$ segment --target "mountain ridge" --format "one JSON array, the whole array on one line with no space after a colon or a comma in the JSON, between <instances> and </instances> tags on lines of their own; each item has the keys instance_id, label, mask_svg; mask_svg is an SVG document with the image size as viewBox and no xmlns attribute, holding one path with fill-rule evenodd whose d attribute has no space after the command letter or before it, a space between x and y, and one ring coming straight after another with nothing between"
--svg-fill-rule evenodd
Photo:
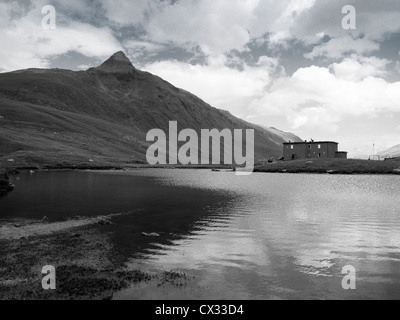
<instances>
[{"instance_id":1,"label":"mountain ridge","mask_svg":"<svg viewBox=\"0 0 400 320\"><path fill-rule=\"evenodd\" d=\"M136 69L131 62L122 51L119 51L112 55L109 59L104 62L99 66L95 68L91 68L87 71L92 70L97 70L105 72L114 73L133 73L137 70Z\"/></svg>"},{"instance_id":2,"label":"mountain ridge","mask_svg":"<svg viewBox=\"0 0 400 320\"><path fill-rule=\"evenodd\" d=\"M384 158L395 158L400 157L400 144L398 144L380 153L379 155Z\"/></svg>"},{"instance_id":3,"label":"mountain ridge","mask_svg":"<svg viewBox=\"0 0 400 320\"><path fill-rule=\"evenodd\" d=\"M123 52L117 52L99 66L85 71L74 71L59 69L29 69L0 74L0 155L0 161L14 160L22 164L45 163L61 164L74 163L86 163L90 160L96 163L145 163L146 150L151 143L146 142L146 132L157 127L167 132L169 121L177 121L179 130L191 128L198 132L202 129L255 129L255 148L256 160L280 156L282 152L282 143L286 141L288 136L301 140L292 134L279 132L275 129L266 129L235 117L228 112L213 107L191 93L176 87L159 77L135 68Z\"/></svg>"}]
</instances>

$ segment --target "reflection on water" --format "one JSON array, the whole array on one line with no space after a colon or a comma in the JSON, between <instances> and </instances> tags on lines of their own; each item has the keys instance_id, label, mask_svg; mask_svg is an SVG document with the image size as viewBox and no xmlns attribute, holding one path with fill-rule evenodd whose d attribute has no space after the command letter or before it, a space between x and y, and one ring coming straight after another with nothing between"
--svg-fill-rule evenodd
<instances>
[{"instance_id":1,"label":"reflection on water","mask_svg":"<svg viewBox=\"0 0 400 320\"><path fill-rule=\"evenodd\" d=\"M131 214L115 218L112 239L134 267L162 270L179 269L195 276L196 286L164 290L147 290L138 286L119 293L119 298L194 298L273 299L301 298L310 299L369 298L400 298L400 196L398 176L355 176L256 174L249 176L237 176L231 173L219 173L200 170L144 170L126 173L43 173L33 176L23 175L14 192L0 202L2 209L0 216L23 216L39 218L45 215L54 219L75 215L88 215L127 212ZM348 264L357 269L357 291L346 291L341 288L342 268ZM139 232L159 232L162 237L143 240Z\"/></svg>"}]
</instances>

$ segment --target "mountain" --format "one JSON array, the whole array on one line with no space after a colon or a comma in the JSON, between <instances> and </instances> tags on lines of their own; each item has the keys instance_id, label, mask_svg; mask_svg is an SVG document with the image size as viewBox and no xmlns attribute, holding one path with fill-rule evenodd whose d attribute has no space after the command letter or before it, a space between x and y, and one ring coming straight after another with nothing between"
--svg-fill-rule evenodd
<instances>
[{"instance_id":1,"label":"mountain","mask_svg":"<svg viewBox=\"0 0 400 320\"><path fill-rule=\"evenodd\" d=\"M400 157L400 144L380 153L379 155L383 158L391 158Z\"/></svg>"},{"instance_id":2,"label":"mountain","mask_svg":"<svg viewBox=\"0 0 400 320\"><path fill-rule=\"evenodd\" d=\"M282 131L272 127L271 128L265 127L263 126L262 128L267 131L276 135L283 139L284 139L285 142L302 142L304 141L297 136L292 133Z\"/></svg>"},{"instance_id":3,"label":"mountain","mask_svg":"<svg viewBox=\"0 0 400 320\"><path fill-rule=\"evenodd\" d=\"M123 52L117 52L100 66L83 71L75 71L56 69L29 69L0 74L0 165L6 162L15 164L20 167L27 166L55 165L60 166L98 164L113 164L146 163L145 155L150 143L146 142L146 135L149 130L158 128L168 132L169 121L177 121L179 130L191 128L200 133L200 129L255 129L255 160L282 156L282 143L289 140L301 141L299 137L274 129L270 129L251 124L235 117L228 112L214 108L189 92L175 87L157 76L136 69Z\"/></svg>"},{"instance_id":4,"label":"mountain","mask_svg":"<svg viewBox=\"0 0 400 320\"><path fill-rule=\"evenodd\" d=\"M98 67L90 70L96 70L101 71L107 73L122 73L133 74L137 71L134 67L131 62L122 51L116 53L112 56L106 61Z\"/></svg>"}]
</instances>

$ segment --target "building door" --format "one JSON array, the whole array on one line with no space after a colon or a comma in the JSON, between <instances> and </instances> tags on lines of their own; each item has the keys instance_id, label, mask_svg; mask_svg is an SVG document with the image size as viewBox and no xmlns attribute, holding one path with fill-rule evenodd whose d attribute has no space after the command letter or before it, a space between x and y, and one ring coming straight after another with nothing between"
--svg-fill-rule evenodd
<instances>
[{"instance_id":1,"label":"building door","mask_svg":"<svg viewBox=\"0 0 400 320\"><path fill-rule=\"evenodd\" d=\"M295 160L295 154L292 154L292 160Z\"/></svg>"}]
</instances>

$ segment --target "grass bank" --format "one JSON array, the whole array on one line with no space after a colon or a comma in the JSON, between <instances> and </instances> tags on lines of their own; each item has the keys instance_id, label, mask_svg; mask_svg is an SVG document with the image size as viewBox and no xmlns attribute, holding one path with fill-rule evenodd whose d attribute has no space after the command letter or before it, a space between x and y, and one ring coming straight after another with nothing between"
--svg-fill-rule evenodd
<instances>
[{"instance_id":1,"label":"grass bank","mask_svg":"<svg viewBox=\"0 0 400 320\"><path fill-rule=\"evenodd\" d=\"M187 277L185 273L169 272L151 273L141 270L132 270L127 268L119 250L115 248L109 236L112 229L112 220L115 215L92 218L78 218L65 221L55 222L18 220L0 221L0 300L105 300L112 299L115 293L138 283L161 287L180 278L184 283ZM43 290L42 285L42 268L47 265L53 265L56 270L56 290Z\"/></svg>"},{"instance_id":2,"label":"grass bank","mask_svg":"<svg viewBox=\"0 0 400 320\"><path fill-rule=\"evenodd\" d=\"M105 157L64 153L55 153L19 151L6 155L0 155L0 174L7 171L11 173L16 170L18 171L29 170L113 170L136 169L145 169L147 168L162 169L228 169L232 166L220 165L149 165L148 163L139 161L128 161L130 159L114 157Z\"/></svg>"},{"instance_id":3,"label":"grass bank","mask_svg":"<svg viewBox=\"0 0 400 320\"><path fill-rule=\"evenodd\" d=\"M367 160L345 159L308 159L306 160L302 160L284 161L273 163L263 166L256 167L255 172L306 173L319 173L324 174L328 173L337 174L397 174L396 170L400 168L400 161L377 161Z\"/></svg>"}]
</instances>

